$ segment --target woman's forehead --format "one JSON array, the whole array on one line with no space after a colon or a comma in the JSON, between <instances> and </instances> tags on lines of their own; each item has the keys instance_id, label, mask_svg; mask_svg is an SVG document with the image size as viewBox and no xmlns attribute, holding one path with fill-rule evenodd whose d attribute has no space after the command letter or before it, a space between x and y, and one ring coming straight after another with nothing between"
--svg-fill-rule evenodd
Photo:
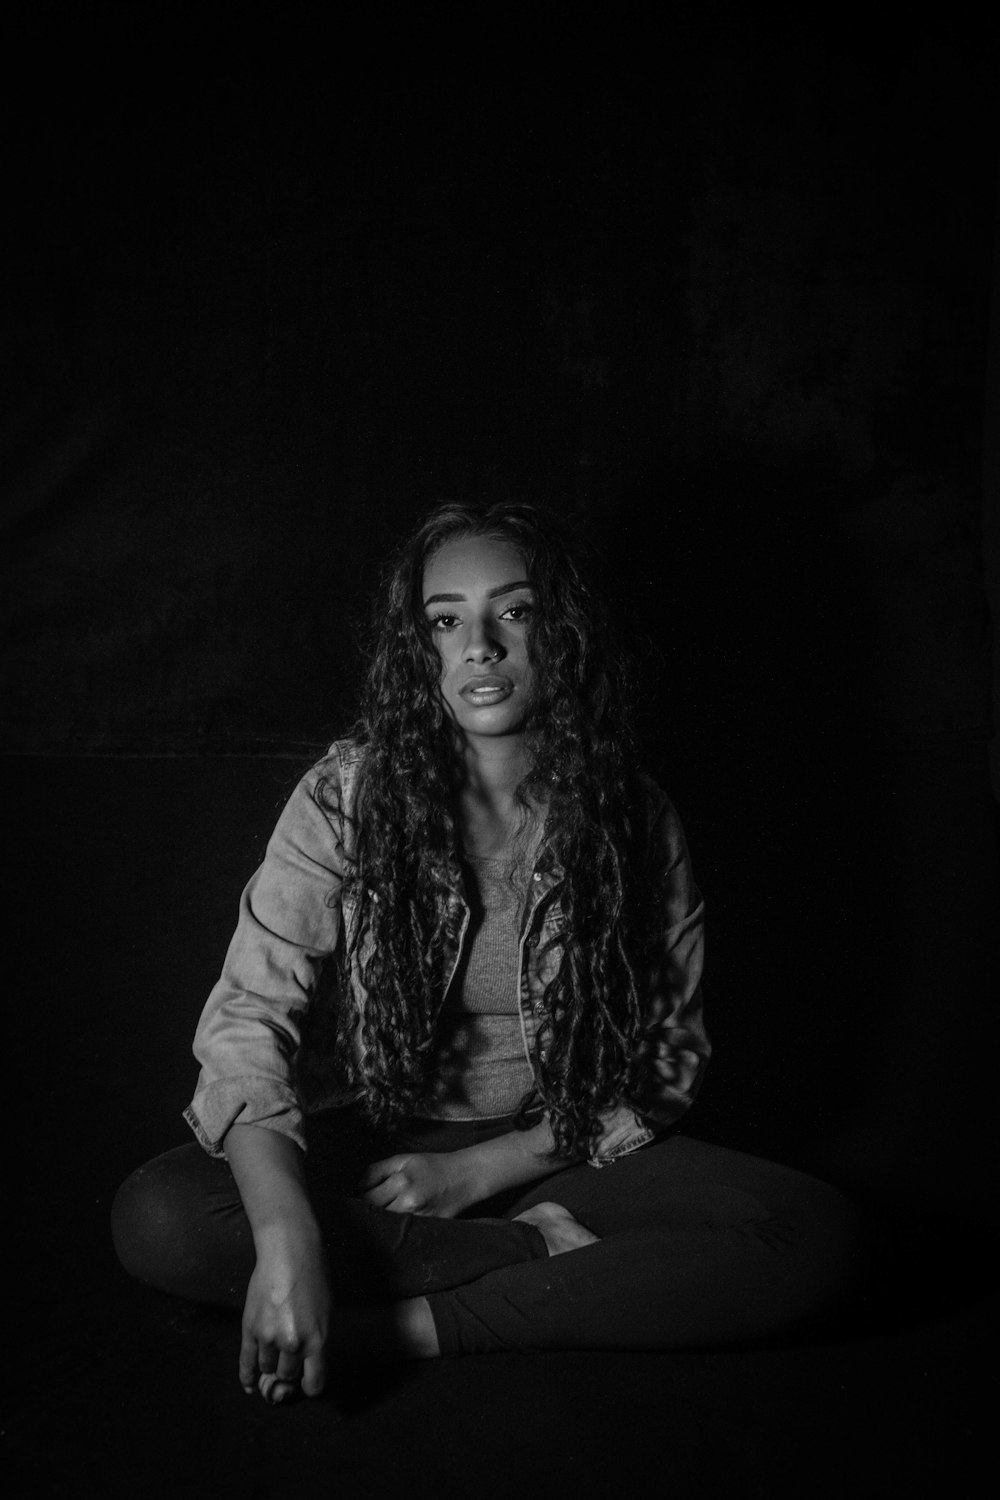
<instances>
[{"instance_id":1,"label":"woman's forehead","mask_svg":"<svg viewBox=\"0 0 1000 1500\"><path fill-rule=\"evenodd\" d=\"M431 594L450 593L468 595L528 579L523 553L508 539L488 536L473 536L448 541L428 560L424 568L423 591L425 597Z\"/></svg>"}]
</instances>

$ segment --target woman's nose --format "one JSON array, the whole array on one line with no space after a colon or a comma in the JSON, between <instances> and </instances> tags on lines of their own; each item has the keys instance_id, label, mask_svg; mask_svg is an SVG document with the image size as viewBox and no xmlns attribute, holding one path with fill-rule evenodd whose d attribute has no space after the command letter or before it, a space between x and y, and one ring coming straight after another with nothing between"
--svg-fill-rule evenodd
<instances>
[{"instance_id":1,"label":"woman's nose","mask_svg":"<svg viewBox=\"0 0 1000 1500\"><path fill-rule=\"evenodd\" d=\"M502 659L505 653L501 644L493 635L485 623L477 622L471 625L466 643L465 658L469 663L478 664Z\"/></svg>"}]
</instances>

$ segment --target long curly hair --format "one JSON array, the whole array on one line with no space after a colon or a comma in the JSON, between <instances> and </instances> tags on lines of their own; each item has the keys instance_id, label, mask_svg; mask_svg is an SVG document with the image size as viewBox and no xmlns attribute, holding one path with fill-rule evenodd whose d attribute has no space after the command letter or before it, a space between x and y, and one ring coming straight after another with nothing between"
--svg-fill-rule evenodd
<instances>
[{"instance_id":1,"label":"long curly hair","mask_svg":"<svg viewBox=\"0 0 1000 1500\"><path fill-rule=\"evenodd\" d=\"M525 721L526 773L515 794L525 823L545 809L542 854L557 876L562 932L547 947L558 948L558 963L542 997L548 1034L536 1067L537 1083L521 1102L516 1121L523 1128L547 1112L559 1155L586 1155L599 1135L599 1113L635 1084L641 1026L638 978L650 922L636 867L639 788L627 700L625 665L566 537L529 506L447 504L433 511L396 554L376 605L358 738L365 747L353 820L353 851L345 886L358 900L359 924L351 955L366 991L360 1062L348 1061L350 1017L342 1023L338 1051L370 1120L385 1127L414 1111L428 1092L436 1017L445 985L444 958L457 945L463 907L462 842L457 796L463 768L462 737L439 692L442 662L421 602L427 562L448 542L476 536L504 539L521 553L536 595L526 641L535 682Z\"/></svg>"}]
</instances>

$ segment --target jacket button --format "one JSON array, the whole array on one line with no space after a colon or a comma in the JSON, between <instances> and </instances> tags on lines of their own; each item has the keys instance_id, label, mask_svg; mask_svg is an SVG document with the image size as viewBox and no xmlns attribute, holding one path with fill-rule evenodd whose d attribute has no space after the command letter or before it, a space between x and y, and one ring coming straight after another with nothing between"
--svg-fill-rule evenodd
<instances>
[{"instance_id":1,"label":"jacket button","mask_svg":"<svg viewBox=\"0 0 1000 1500\"><path fill-rule=\"evenodd\" d=\"M542 877L539 871L534 872L532 877L535 882L540 881Z\"/></svg>"}]
</instances>

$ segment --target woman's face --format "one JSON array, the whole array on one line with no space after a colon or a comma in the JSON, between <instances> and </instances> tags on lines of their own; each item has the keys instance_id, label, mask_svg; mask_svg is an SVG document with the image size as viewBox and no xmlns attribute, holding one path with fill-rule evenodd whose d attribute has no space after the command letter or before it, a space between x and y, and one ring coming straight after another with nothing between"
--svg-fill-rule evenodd
<instances>
[{"instance_id":1,"label":"woman's face","mask_svg":"<svg viewBox=\"0 0 1000 1500\"><path fill-rule=\"evenodd\" d=\"M527 646L528 625L535 607L535 596L522 554L507 540L479 536L448 542L426 562L423 580L423 606L442 660L440 688L446 706L467 738L519 735L524 727L533 681Z\"/></svg>"}]
</instances>

